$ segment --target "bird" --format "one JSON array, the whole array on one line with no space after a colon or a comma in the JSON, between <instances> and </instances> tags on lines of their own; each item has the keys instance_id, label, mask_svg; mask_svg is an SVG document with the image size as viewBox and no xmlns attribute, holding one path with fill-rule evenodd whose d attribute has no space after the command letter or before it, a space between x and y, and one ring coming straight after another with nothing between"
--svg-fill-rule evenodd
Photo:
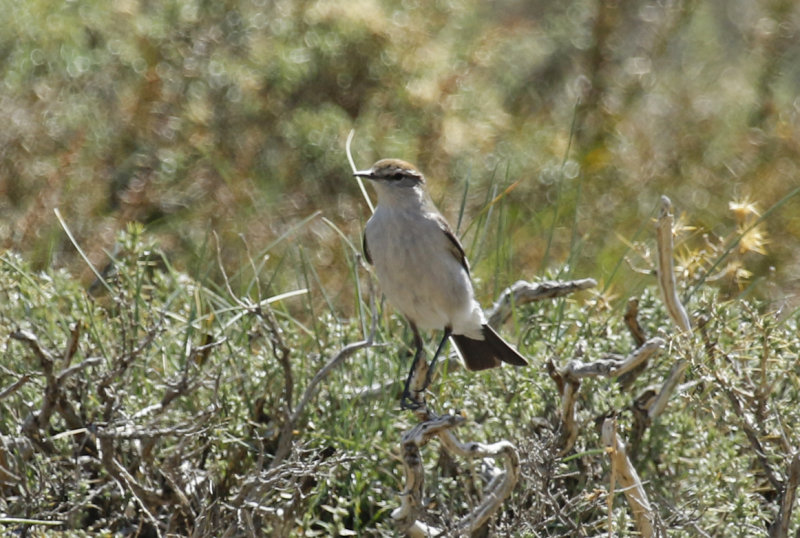
<instances>
[{"instance_id":1,"label":"bird","mask_svg":"<svg viewBox=\"0 0 800 538\"><path fill-rule=\"evenodd\" d=\"M379 160L368 169L355 171L354 176L369 179L377 194L378 202L364 229L363 250L367 262L372 265L382 291L389 303L407 319L414 337L415 353L401 399L402 409L417 409L423 404L410 394L410 384L418 362L424 351L424 343L420 331L443 331L443 336L430 364L421 392L429 385L436 361L448 339L452 340L467 369L475 371L493 368L505 363L517 366L527 366L527 360L489 325L482 309L476 298L470 274L470 268L463 246L429 196L424 175L413 165L401 159L388 158Z\"/></svg>"}]
</instances>

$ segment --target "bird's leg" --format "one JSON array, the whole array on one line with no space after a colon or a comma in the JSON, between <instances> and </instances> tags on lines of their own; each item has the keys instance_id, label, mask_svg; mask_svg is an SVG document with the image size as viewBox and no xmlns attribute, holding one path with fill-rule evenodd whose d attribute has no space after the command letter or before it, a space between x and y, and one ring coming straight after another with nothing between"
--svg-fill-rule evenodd
<instances>
[{"instance_id":1,"label":"bird's leg","mask_svg":"<svg viewBox=\"0 0 800 538\"><path fill-rule=\"evenodd\" d=\"M452 333L452 329L449 327L445 327L443 337L429 366L426 376L424 384L422 390L427 389L432 379L432 378L438 358L443 349L446 342Z\"/></svg>"},{"instance_id":2,"label":"bird's leg","mask_svg":"<svg viewBox=\"0 0 800 538\"><path fill-rule=\"evenodd\" d=\"M412 322L410 325L414 337L415 353L409 373L405 383L403 393L401 397L401 409L407 409L412 410L419 409L424 403L411 395L412 387L411 388L412 379L415 378L420 360L424 354L424 343L416 326ZM421 391L414 390L414 392L424 392L424 386ZM427 374L426 376L426 387L427 385Z\"/></svg>"}]
</instances>

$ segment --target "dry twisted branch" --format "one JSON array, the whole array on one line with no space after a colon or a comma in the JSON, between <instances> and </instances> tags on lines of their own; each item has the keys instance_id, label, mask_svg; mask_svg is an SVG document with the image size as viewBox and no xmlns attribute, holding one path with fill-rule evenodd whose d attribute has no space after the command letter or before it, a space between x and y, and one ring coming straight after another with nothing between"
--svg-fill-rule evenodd
<instances>
[{"instance_id":1,"label":"dry twisted branch","mask_svg":"<svg viewBox=\"0 0 800 538\"><path fill-rule=\"evenodd\" d=\"M406 483L406 489L401 495L401 506L393 511L392 516L398 523L399 529L411 536L440 536L443 531L419 521L419 516L422 511L422 500L424 480L424 470L419 450L434 437L438 437L445 449L454 454L467 459L490 458L503 460L503 470L493 467L488 471L491 479L484 489L482 500L470 513L454 524L453 531L458 536L470 534L483 526L498 509L514 488L519 476L519 458L513 445L507 441L488 444L473 442L463 443L453 434L452 429L464 423L466 419L460 415L450 415L436 416L425 410L426 419L404 434L401 441Z\"/></svg>"},{"instance_id":2,"label":"dry twisted branch","mask_svg":"<svg viewBox=\"0 0 800 538\"><path fill-rule=\"evenodd\" d=\"M571 359L563 370L557 370L551 361L549 367L551 376L556 382L561 394L562 430L562 456L571 450L578 435L577 412L576 405L579 387L582 379L586 377L616 377L631 371L648 360L654 353L663 348L665 342L662 338L656 337L648 340L626 357L613 354L593 362L586 363Z\"/></svg>"},{"instance_id":3,"label":"dry twisted branch","mask_svg":"<svg viewBox=\"0 0 800 538\"><path fill-rule=\"evenodd\" d=\"M520 280L504 290L494 304L486 313L489 324L494 327L501 325L511 316L512 307L532 302L560 297L579 291L595 287L598 283L593 279L587 278L573 281L550 281L539 283L532 283Z\"/></svg>"}]
</instances>

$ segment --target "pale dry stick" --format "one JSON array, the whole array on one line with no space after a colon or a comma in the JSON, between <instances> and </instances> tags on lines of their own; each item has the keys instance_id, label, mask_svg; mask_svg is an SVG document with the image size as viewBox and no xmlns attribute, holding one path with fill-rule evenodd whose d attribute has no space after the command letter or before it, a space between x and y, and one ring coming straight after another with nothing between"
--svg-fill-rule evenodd
<instances>
[{"instance_id":1,"label":"pale dry stick","mask_svg":"<svg viewBox=\"0 0 800 538\"><path fill-rule=\"evenodd\" d=\"M239 298L233 298L242 309L232 317L222 326L222 330L224 331L234 325L246 315L252 313L258 309L262 309L274 303L290 298L308 294L309 290L306 288L299 288L299 289L286 292L269 297L256 303L252 303L250 307L243 303L239 304Z\"/></svg>"},{"instance_id":2,"label":"pale dry stick","mask_svg":"<svg viewBox=\"0 0 800 538\"><path fill-rule=\"evenodd\" d=\"M490 458L503 460L503 467L502 471L493 466L490 471L491 479L483 491L482 501L466 516L456 526L456 533L468 535L480 529L486 522L500 507L503 502L511 493L519 478L519 457L513 444L505 440L489 444L475 442L463 443L459 441L451 431L447 429L440 432L438 436L444 447L453 453L466 459Z\"/></svg>"},{"instance_id":3,"label":"pale dry stick","mask_svg":"<svg viewBox=\"0 0 800 538\"><path fill-rule=\"evenodd\" d=\"M666 196L662 196L660 213L656 227L657 251L657 271L660 290L669 314L680 330L690 332L692 328L688 315L677 294L674 272L673 254L674 250L673 235L673 225L674 221L671 200Z\"/></svg>"},{"instance_id":4,"label":"pale dry stick","mask_svg":"<svg viewBox=\"0 0 800 538\"><path fill-rule=\"evenodd\" d=\"M602 434L606 433L605 425L611 422L611 437L610 442L603 438L606 453L611 454L611 467L609 481L609 491L606 500L608 537L613 538L613 504L616 491L616 483L618 459L614 457L617 445L616 430L616 419L609 418L604 421Z\"/></svg>"},{"instance_id":5,"label":"pale dry stick","mask_svg":"<svg viewBox=\"0 0 800 538\"><path fill-rule=\"evenodd\" d=\"M689 364L686 359L682 358L675 362L670 371L669 375L662 385L661 389L651 404L647 411L648 417L651 422L663 413L666 408L667 404L673 393L680 383Z\"/></svg>"},{"instance_id":6,"label":"pale dry stick","mask_svg":"<svg viewBox=\"0 0 800 538\"><path fill-rule=\"evenodd\" d=\"M190 419L192 423L158 428L151 426L139 427L133 424L92 431L93 436L99 439L110 439L119 441L142 440L157 438L161 439L169 436L185 438L202 434L208 431L207 423L209 419L217 414L215 409L208 409L202 411ZM54 435L50 439L54 440L68 436L75 435L89 431L84 427L83 429L64 432Z\"/></svg>"},{"instance_id":7,"label":"pale dry stick","mask_svg":"<svg viewBox=\"0 0 800 538\"><path fill-rule=\"evenodd\" d=\"M411 393L420 394L419 407L414 412L420 422L401 437L401 444L406 482L406 489L401 495L401 505L393 511L392 516L397 522L400 530L410 536L440 536L443 531L429 526L418 519L423 503L424 470L420 450L434 436L438 436L444 448L453 454L468 458L481 457L504 457L506 471L496 473L485 490L483 500L471 512L455 525L460 533L478 529L500 506L516 484L519 473L519 464L518 457L511 443L504 441L488 446L477 443L461 443L449 430L465 422L465 417L458 415L449 415L439 416L430 411L425 402L422 386L427 379L428 365L423 356L417 363L410 382Z\"/></svg>"},{"instance_id":8,"label":"pale dry stick","mask_svg":"<svg viewBox=\"0 0 800 538\"><path fill-rule=\"evenodd\" d=\"M579 291L595 287L597 283L594 279L588 278L579 280L565 281L550 281L538 283L532 283L520 280L516 282L504 290L490 309L485 312L489 325L496 327L503 324L511 315L513 306L541 300L561 297Z\"/></svg>"},{"instance_id":9,"label":"pale dry stick","mask_svg":"<svg viewBox=\"0 0 800 538\"><path fill-rule=\"evenodd\" d=\"M614 418L608 418L603 423L601 437L612 463L612 481L618 481L624 493L634 515L634 523L640 536L647 538L655 536L655 515L650 503L643 485L635 468L632 464L626 453L625 443L617 435Z\"/></svg>"},{"instance_id":10,"label":"pale dry stick","mask_svg":"<svg viewBox=\"0 0 800 538\"><path fill-rule=\"evenodd\" d=\"M5 525L30 525L53 526L57 526L65 524L65 521L53 520L43 520L28 518L0 517L0 524Z\"/></svg>"},{"instance_id":11,"label":"pale dry stick","mask_svg":"<svg viewBox=\"0 0 800 538\"><path fill-rule=\"evenodd\" d=\"M573 360L569 361L562 374L568 379L603 376L608 377L617 377L635 368L665 346L665 340L659 337L655 337L648 340L626 357L613 354L589 363Z\"/></svg>"},{"instance_id":12,"label":"pale dry stick","mask_svg":"<svg viewBox=\"0 0 800 538\"><path fill-rule=\"evenodd\" d=\"M445 415L419 423L401 437L402 456L405 478L405 489L400 495L402 504L392 512L391 516L398 526L398 530L414 538L430 536L439 536L443 531L419 521L419 516L422 511L423 500L424 470L420 448L429 442L431 438L443 429L453 427L464 422L465 418L458 415Z\"/></svg>"},{"instance_id":13,"label":"pale dry stick","mask_svg":"<svg viewBox=\"0 0 800 538\"><path fill-rule=\"evenodd\" d=\"M672 228L674 223L671 200L667 197L662 195L661 200L662 205L656 228L658 271L658 281L664 302L669 314L679 329L686 334L690 334L692 330L691 323L684 307L677 294L674 271L673 253L674 249ZM664 383L660 392L648 410L648 419L653 420L663 412L672 394L682 379L688 364L687 359L680 359L673 366L669 376Z\"/></svg>"},{"instance_id":14,"label":"pale dry stick","mask_svg":"<svg viewBox=\"0 0 800 538\"><path fill-rule=\"evenodd\" d=\"M353 401L367 401L382 398L397 386L400 386L401 380L394 379L381 382L374 383L368 386L356 387L345 387L342 392Z\"/></svg>"}]
</instances>

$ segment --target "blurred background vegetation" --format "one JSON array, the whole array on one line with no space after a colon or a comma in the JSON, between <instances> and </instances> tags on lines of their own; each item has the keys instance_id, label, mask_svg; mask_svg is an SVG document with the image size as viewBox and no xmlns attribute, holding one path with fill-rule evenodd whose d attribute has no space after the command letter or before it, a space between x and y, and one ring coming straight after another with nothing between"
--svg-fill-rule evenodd
<instances>
[{"instance_id":1,"label":"blurred background vegetation","mask_svg":"<svg viewBox=\"0 0 800 538\"><path fill-rule=\"evenodd\" d=\"M480 291L488 296L506 283L557 268L564 273L597 278L610 297L634 294L645 280L633 268L648 267L647 252L636 247L642 228L650 228L660 194L667 194L697 228L681 247L699 248L736 233L798 184L800 156L800 13L794 0L626 1L353 1L70 1L57 3L37 0L8 4L0 28L0 122L0 238L2 246L22 252L37 268L66 267L92 279L52 213L57 207L94 264L102 269L119 233L131 219L143 223L175 265L195 273L214 271L206 259L211 230L222 236L224 260L236 266L271 247L272 266L306 260L333 294L350 288L337 234L319 219L305 220L318 211L356 241L369 211L351 177L343 146L348 132L355 128L354 154L359 167L390 155L414 162L428 175L433 195L464 237L478 276L494 275L494 287ZM774 299L795 293L800 269L800 199L795 196L756 228L715 275L727 294L754 289ZM273 246L273 242L302 234L303 250ZM487 202L505 192L500 209L489 216Z\"/></svg>"}]
</instances>

